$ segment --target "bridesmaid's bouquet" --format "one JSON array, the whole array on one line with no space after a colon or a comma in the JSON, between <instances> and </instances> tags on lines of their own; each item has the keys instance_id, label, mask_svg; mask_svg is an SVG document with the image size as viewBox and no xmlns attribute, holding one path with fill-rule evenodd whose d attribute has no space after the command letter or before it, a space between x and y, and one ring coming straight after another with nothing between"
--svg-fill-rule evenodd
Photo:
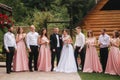
<instances>
[{"instance_id":1,"label":"bridesmaid's bouquet","mask_svg":"<svg viewBox=\"0 0 120 80\"><path fill-rule=\"evenodd\" d=\"M48 47L49 41L47 38L43 38L43 39L46 43L46 47Z\"/></svg>"}]
</instances>

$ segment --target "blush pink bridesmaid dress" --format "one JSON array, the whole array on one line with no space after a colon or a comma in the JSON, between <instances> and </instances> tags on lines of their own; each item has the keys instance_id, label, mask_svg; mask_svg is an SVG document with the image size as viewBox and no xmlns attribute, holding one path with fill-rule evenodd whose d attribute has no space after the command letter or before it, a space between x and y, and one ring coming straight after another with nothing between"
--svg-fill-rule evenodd
<instances>
[{"instance_id":1,"label":"blush pink bridesmaid dress","mask_svg":"<svg viewBox=\"0 0 120 80\"><path fill-rule=\"evenodd\" d=\"M22 34L21 33L18 37L19 41L17 43L17 51L14 56L13 65L13 70L16 71L28 71L29 70L28 65L28 57L25 44L24 40L25 36Z\"/></svg>"},{"instance_id":2,"label":"blush pink bridesmaid dress","mask_svg":"<svg viewBox=\"0 0 120 80\"><path fill-rule=\"evenodd\" d=\"M41 44L39 52L38 61L38 71L46 71L46 72L51 70L51 55L50 48L48 44ZM41 38L41 43L48 42L49 42L48 38L44 36Z\"/></svg>"},{"instance_id":3,"label":"blush pink bridesmaid dress","mask_svg":"<svg viewBox=\"0 0 120 80\"><path fill-rule=\"evenodd\" d=\"M97 50L95 46L96 40L96 38L90 38L86 39L87 48L86 49L86 53L85 62L83 70L83 72L90 72L88 73L96 72L100 72L98 73L102 72L102 68L98 55Z\"/></svg>"},{"instance_id":4,"label":"blush pink bridesmaid dress","mask_svg":"<svg viewBox=\"0 0 120 80\"><path fill-rule=\"evenodd\" d=\"M105 73L107 74L116 75L120 75L120 60L119 62L120 58L120 52L119 47L112 45L111 45L108 57L106 68ZM112 40L111 38L111 43L113 44L117 44L118 38L117 39L113 38Z\"/></svg>"}]
</instances>

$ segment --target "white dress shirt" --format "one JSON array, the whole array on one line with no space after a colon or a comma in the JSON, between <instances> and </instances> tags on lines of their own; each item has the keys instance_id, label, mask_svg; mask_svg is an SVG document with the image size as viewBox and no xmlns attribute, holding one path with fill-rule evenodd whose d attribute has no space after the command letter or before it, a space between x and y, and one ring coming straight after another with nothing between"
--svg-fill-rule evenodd
<instances>
[{"instance_id":1,"label":"white dress shirt","mask_svg":"<svg viewBox=\"0 0 120 80\"><path fill-rule=\"evenodd\" d=\"M81 47L81 49L84 47L85 43L85 38L84 34L80 32L80 33L76 35L76 39L74 47L75 46Z\"/></svg>"},{"instance_id":2,"label":"white dress shirt","mask_svg":"<svg viewBox=\"0 0 120 80\"><path fill-rule=\"evenodd\" d=\"M29 32L26 37L27 48L30 49L30 46L34 45L32 46L38 46L38 41L37 43L39 35L37 32Z\"/></svg>"},{"instance_id":3,"label":"white dress shirt","mask_svg":"<svg viewBox=\"0 0 120 80\"><path fill-rule=\"evenodd\" d=\"M110 42L110 36L106 34L102 35L100 35L98 41L100 44L101 42L100 48L104 48L109 46Z\"/></svg>"},{"instance_id":4,"label":"white dress shirt","mask_svg":"<svg viewBox=\"0 0 120 80\"><path fill-rule=\"evenodd\" d=\"M57 42L57 47L60 47L59 37L60 36L56 34Z\"/></svg>"},{"instance_id":5,"label":"white dress shirt","mask_svg":"<svg viewBox=\"0 0 120 80\"><path fill-rule=\"evenodd\" d=\"M6 32L8 33L5 33L4 38L4 45L6 50L9 50L8 47L12 47L17 48L16 46L16 42L14 34L10 32Z\"/></svg>"}]
</instances>

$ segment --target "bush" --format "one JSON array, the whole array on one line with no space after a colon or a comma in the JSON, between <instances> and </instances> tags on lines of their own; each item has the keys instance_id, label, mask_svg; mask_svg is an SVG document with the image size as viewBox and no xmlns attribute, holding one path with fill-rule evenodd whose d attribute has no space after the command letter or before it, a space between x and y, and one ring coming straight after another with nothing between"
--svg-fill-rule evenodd
<instances>
[{"instance_id":1,"label":"bush","mask_svg":"<svg viewBox=\"0 0 120 80\"><path fill-rule=\"evenodd\" d=\"M53 16L49 11L41 12L37 10L35 10L33 16L33 23L37 28L38 29L44 27L44 22L45 20L49 21L52 20Z\"/></svg>"},{"instance_id":2,"label":"bush","mask_svg":"<svg viewBox=\"0 0 120 80\"><path fill-rule=\"evenodd\" d=\"M0 55L0 62L5 62L6 60L6 59L5 55L1 54Z\"/></svg>"}]
</instances>

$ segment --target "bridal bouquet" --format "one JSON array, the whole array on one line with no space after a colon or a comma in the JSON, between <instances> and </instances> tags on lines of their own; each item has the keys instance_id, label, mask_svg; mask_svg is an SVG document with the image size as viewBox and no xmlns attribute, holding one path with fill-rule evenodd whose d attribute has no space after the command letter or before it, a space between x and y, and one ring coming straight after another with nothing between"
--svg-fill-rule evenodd
<instances>
[{"instance_id":1,"label":"bridal bouquet","mask_svg":"<svg viewBox=\"0 0 120 80\"><path fill-rule=\"evenodd\" d=\"M66 47L69 47L69 40L66 40Z\"/></svg>"},{"instance_id":2,"label":"bridal bouquet","mask_svg":"<svg viewBox=\"0 0 120 80\"><path fill-rule=\"evenodd\" d=\"M66 46L67 47L69 47L67 43Z\"/></svg>"}]
</instances>

